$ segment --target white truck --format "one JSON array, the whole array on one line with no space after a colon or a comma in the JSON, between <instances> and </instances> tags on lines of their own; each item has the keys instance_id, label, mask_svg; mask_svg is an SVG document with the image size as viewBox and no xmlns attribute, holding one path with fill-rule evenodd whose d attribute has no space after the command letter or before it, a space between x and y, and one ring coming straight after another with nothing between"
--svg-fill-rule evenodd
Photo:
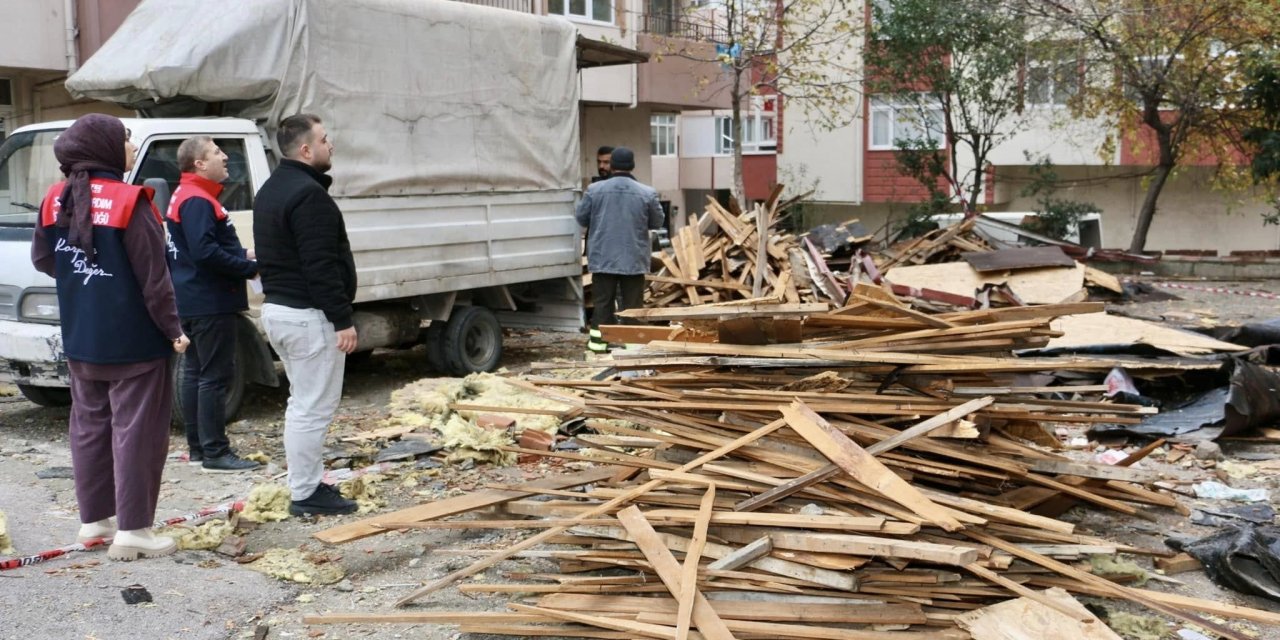
<instances>
[{"instance_id":1,"label":"white truck","mask_svg":"<svg viewBox=\"0 0 1280 640\"><path fill-rule=\"evenodd\" d=\"M176 148L191 135L210 135L229 156L230 177L220 198L246 246L252 246L251 202L276 162L273 126L288 115L308 111L322 116L336 147L331 191L344 214L359 276L355 318L361 351L425 340L428 361L438 370L455 375L496 368L501 357L503 324L578 329L583 325L579 229L572 214L579 187L578 68L583 64L633 63L644 58L611 46L585 46L567 21L441 0L242 0L233 6L196 0L144 0L102 49L66 82L73 95L124 104L144 117L125 120L140 151L128 183L175 187L177 181ZM40 197L60 176L51 148L68 121L20 127L0 147L0 379L14 382L28 399L43 405L65 404L69 398L53 281L30 267L29 247ZM279 384L271 351L256 323L258 299L244 317L229 416L239 405L245 383Z\"/></svg>"}]
</instances>

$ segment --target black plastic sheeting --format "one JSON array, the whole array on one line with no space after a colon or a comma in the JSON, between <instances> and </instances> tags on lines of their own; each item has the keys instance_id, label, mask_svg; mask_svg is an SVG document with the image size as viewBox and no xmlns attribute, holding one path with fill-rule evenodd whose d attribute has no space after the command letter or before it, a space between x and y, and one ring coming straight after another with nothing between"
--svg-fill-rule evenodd
<instances>
[{"instance_id":1,"label":"black plastic sheeting","mask_svg":"<svg viewBox=\"0 0 1280 640\"><path fill-rule=\"evenodd\" d=\"M1207 537L1192 541L1171 538L1165 542L1173 549L1185 552L1196 558L1204 567L1207 574L1215 583L1242 593L1265 597L1280 603L1280 530L1272 526L1245 526L1225 528Z\"/></svg>"},{"instance_id":2,"label":"black plastic sheeting","mask_svg":"<svg viewBox=\"0 0 1280 640\"><path fill-rule=\"evenodd\" d=\"M1280 421L1280 374L1269 368L1242 358L1231 358L1224 361L1223 372L1229 379L1228 386L1211 390L1196 397L1190 402L1164 410L1136 425L1099 425L1090 431L1091 435L1122 435L1172 438L1178 441L1210 440L1243 434L1255 428L1274 425Z\"/></svg>"},{"instance_id":3,"label":"black plastic sheeting","mask_svg":"<svg viewBox=\"0 0 1280 640\"><path fill-rule=\"evenodd\" d=\"M1243 346L1252 347L1280 344L1280 319L1274 319L1263 322L1248 324L1236 327L1218 327L1206 333L1217 339Z\"/></svg>"}]
</instances>

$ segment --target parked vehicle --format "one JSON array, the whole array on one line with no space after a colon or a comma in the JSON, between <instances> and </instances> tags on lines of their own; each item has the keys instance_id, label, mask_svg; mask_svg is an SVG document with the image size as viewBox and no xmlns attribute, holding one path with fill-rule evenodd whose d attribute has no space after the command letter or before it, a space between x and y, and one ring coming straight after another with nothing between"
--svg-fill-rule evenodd
<instances>
[{"instance_id":1,"label":"parked vehicle","mask_svg":"<svg viewBox=\"0 0 1280 640\"><path fill-rule=\"evenodd\" d=\"M176 147L186 136L210 135L229 156L230 177L221 197L246 247L252 247L252 198L278 160L273 135L278 120L301 111L321 115L336 144L332 193L344 213L359 275L355 317L360 351L425 342L432 367L456 376L496 368L502 354L502 327L514 325L577 329L583 325L579 230L572 216L579 180L577 32L565 21L455 2L378 0L243 0L234 9L201 0L145 0L113 36L66 84L72 95L126 105L142 117L125 121L141 151L129 183L177 186ZM42 193L61 177L52 153L53 141L70 121L20 127L0 147L0 379L15 382L30 401L47 405L67 403L69 379L61 347L54 282L30 267L29 246ZM227 403L238 409L243 383L278 384L271 352L256 323L260 298L251 295L251 310L244 315L235 389Z\"/></svg>"}]
</instances>

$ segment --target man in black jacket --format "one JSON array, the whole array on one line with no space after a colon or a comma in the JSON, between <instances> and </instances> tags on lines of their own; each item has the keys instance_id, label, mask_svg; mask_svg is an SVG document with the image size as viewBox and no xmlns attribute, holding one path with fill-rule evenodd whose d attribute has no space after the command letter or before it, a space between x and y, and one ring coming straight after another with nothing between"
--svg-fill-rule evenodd
<instances>
[{"instance_id":1,"label":"man in black jacket","mask_svg":"<svg viewBox=\"0 0 1280 640\"><path fill-rule=\"evenodd\" d=\"M254 206L254 237L265 298L261 318L266 335L283 363L291 385L285 417L284 441L292 502L291 515L355 513L357 505L322 480L324 440L340 400L346 354L354 352L358 339L352 318L356 281L354 262L341 211L327 191L333 179L325 173L331 168L332 145L320 117L301 113L281 121L276 137L283 160L257 194Z\"/></svg>"},{"instance_id":2,"label":"man in black jacket","mask_svg":"<svg viewBox=\"0 0 1280 640\"><path fill-rule=\"evenodd\" d=\"M245 281L258 273L252 254L243 247L227 213L217 199L228 176L227 156L209 136L196 136L181 142L176 155L181 174L180 185L173 193L166 216L170 239L168 250L170 270L183 330L193 341L185 356L179 393L191 464L201 464L205 472L235 472L256 469L260 464L236 456L226 435L226 395L234 373L239 313L248 309Z\"/></svg>"}]
</instances>

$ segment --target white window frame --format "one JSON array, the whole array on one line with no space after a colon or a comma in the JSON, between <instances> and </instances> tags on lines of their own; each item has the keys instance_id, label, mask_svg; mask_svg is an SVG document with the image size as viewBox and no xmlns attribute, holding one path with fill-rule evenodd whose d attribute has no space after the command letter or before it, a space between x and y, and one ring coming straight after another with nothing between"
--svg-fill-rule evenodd
<instances>
[{"instance_id":1,"label":"white window frame","mask_svg":"<svg viewBox=\"0 0 1280 640\"><path fill-rule=\"evenodd\" d=\"M874 151L901 150L897 143L901 129L909 124L905 117L920 118L919 107L917 103L872 97L868 122L868 149ZM935 149L942 149L945 145L945 132L942 128L943 120L941 105L937 105L929 109L930 113L935 114L934 120L937 131L929 131L935 127L923 126L925 130L937 135L931 137L936 143ZM877 120L888 117L888 142L877 142L875 134Z\"/></svg>"},{"instance_id":2,"label":"white window frame","mask_svg":"<svg viewBox=\"0 0 1280 640\"><path fill-rule=\"evenodd\" d=\"M584 13L573 13L570 6L574 0L547 0L547 15L562 16L572 21L589 23L614 25L616 20L613 0L582 0L584 7ZM608 20L600 20L594 17L594 9L598 5L608 8ZM555 5L560 4L558 11Z\"/></svg>"},{"instance_id":3,"label":"white window frame","mask_svg":"<svg viewBox=\"0 0 1280 640\"><path fill-rule=\"evenodd\" d=\"M650 118L651 136L651 157L669 157L678 155L677 135L678 123L676 114L651 114Z\"/></svg>"},{"instance_id":4,"label":"white window frame","mask_svg":"<svg viewBox=\"0 0 1280 640\"><path fill-rule=\"evenodd\" d=\"M776 109L765 110L766 101L775 104L773 97L754 96L749 107L741 113L743 133L743 154L776 154L777 142L776 137L777 127L776 123L777 113ZM725 156L733 154L732 116L727 115L715 116L716 148L716 155Z\"/></svg>"}]
</instances>

